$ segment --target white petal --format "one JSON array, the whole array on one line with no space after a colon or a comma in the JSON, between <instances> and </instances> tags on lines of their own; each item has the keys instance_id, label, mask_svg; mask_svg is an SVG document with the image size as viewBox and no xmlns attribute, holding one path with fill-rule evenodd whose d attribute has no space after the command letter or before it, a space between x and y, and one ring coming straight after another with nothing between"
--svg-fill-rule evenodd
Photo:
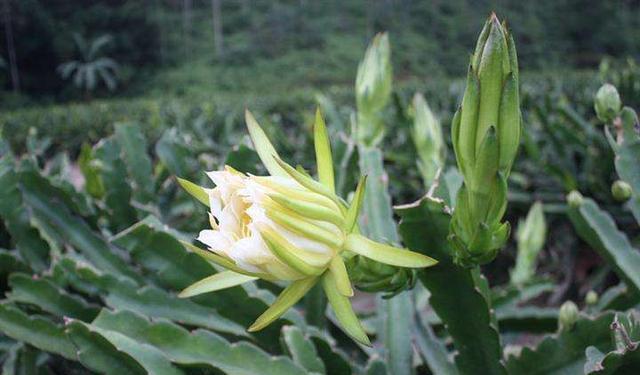
<instances>
[{"instance_id":1,"label":"white petal","mask_svg":"<svg viewBox=\"0 0 640 375\"><path fill-rule=\"evenodd\" d=\"M204 244L211 250L221 255L228 255L228 251L233 247L234 239L227 234L223 232L216 230L202 230L197 238L197 240Z\"/></svg>"}]
</instances>

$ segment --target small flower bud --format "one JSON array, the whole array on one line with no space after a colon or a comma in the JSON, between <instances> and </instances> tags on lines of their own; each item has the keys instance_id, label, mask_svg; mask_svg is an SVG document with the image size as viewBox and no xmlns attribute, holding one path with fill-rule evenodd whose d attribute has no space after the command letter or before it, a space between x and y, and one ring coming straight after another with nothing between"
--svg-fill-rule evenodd
<instances>
[{"instance_id":1,"label":"small flower bud","mask_svg":"<svg viewBox=\"0 0 640 375\"><path fill-rule=\"evenodd\" d=\"M599 298L598 294L595 291L591 290L589 291L588 291L585 297L585 303L590 306L592 306L596 304L598 302Z\"/></svg>"},{"instance_id":2,"label":"small flower bud","mask_svg":"<svg viewBox=\"0 0 640 375\"><path fill-rule=\"evenodd\" d=\"M516 284L523 284L532 278L534 274L536 265L536 257L543 247L545 242L547 228L544 215L542 203L536 202L531 208L525 220L519 223L517 232L518 248L518 253L516 261L516 265L511 275L511 281Z\"/></svg>"},{"instance_id":3,"label":"small flower bud","mask_svg":"<svg viewBox=\"0 0 640 375\"><path fill-rule=\"evenodd\" d=\"M417 93L413 99L414 124L412 130L412 137L419 157L418 166L422 175L426 187L430 186L435 178L438 170L444 166L446 159L446 144L444 140L440 123L421 94Z\"/></svg>"},{"instance_id":4,"label":"small flower bud","mask_svg":"<svg viewBox=\"0 0 640 375\"><path fill-rule=\"evenodd\" d=\"M618 92L615 86L607 83L600 87L595 96L594 107L598 118L605 123L611 122L619 113L622 107L622 103Z\"/></svg>"},{"instance_id":5,"label":"small flower bud","mask_svg":"<svg viewBox=\"0 0 640 375\"><path fill-rule=\"evenodd\" d=\"M620 202L624 202L628 200L631 196L633 192L632 187L626 182L621 180L617 180L612 184L611 189L612 194L615 199Z\"/></svg>"},{"instance_id":6,"label":"small flower bud","mask_svg":"<svg viewBox=\"0 0 640 375\"><path fill-rule=\"evenodd\" d=\"M572 329L579 317L579 311L577 306L574 302L570 301L566 301L560 308L558 322L560 331L567 331Z\"/></svg>"},{"instance_id":7,"label":"small flower bud","mask_svg":"<svg viewBox=\"0 0 640 375\"><path fill-rule=\"evenodd\" d=\"M567 201L570 206L574 208L577 208L581 206L583 201L583 196L577 191L575 190L570 192L567 196Z\"/></svg>"},{"instance_id":8,"label":"small flower bud","mask_svg":"<svg viewBox=\"0 0 640 375\"><path fill-rule=\"evenodd\" d=\"M358 139L362 144L372 145L381 140L384 134L384 126L380 119L380 113L390 100L392 85L392 70L390 58L390 46L387 33L382 33L375 36L358 68L355 86L356 101L358 113Z\"/></svg>"}]
</instances>

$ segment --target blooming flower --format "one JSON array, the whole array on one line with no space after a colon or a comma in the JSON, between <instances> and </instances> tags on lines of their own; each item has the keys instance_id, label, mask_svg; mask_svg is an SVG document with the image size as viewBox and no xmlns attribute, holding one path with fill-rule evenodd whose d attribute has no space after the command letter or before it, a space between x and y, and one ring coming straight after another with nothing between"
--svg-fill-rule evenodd
<instances>
[{"instance_id":1,"label":"blooming flower","mask_svg":"<svg viewBox=\"0 0 640 375\"><path fill-rule=\"evenodd\" d=\"M309 291L317 282L321 282L329 301L346 332L359 342L369 346L369 341L348 300L353 292L342 255L355 253L380 262L400 267L420 268L434 265L436 261L424 255L372 241L357 233L357 219L364 192L366 179L362 177L350 205L335 194L333 170L330 146L325 124L319 112L315 116L314 135L319 181L283 162L252 115L247 110L246 119L249 132L257 152L271 176L257 176L241 173L228 166L220 171L209 172L208 176L216 186L212 189L203 188L185 180L177 179L186 191L210 207L210 229L201 231L197 240L207 246L207 251L185 242L186 247L227 269L195 283L184 290L180 296L187 297L230 287L258 279L290 282L274 303L248 330L255 331L262 329L279 317Z\"/></svg>"}]
</instances>

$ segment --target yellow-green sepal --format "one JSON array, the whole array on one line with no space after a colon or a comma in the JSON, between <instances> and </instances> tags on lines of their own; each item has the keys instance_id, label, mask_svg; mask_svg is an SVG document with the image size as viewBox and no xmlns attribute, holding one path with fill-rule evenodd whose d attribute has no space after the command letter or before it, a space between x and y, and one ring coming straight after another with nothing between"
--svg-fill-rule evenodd
<instances>
[{"instance_id":1,"label":"yellow-green sepal","mask_svg":"<svg viewBox=\"0 0 640 375\"><path fill-rule=\"evenodd\" d=\"M326 206L307 201L303 201L292 196L279 193L272 193L268 196L275 202L295 212L298 212L311 219L325 221L329 222L341 228L344 226L344 219L339 212Z\"/></svg>"},{"instance_id":2,"label":"yellow-green sepal","mask_svg":"<svg viewBox=\"0 0 640 375\"><path fill-rule=\"evenodd\" d=\"M203 279L189 286L179 293L179 298L186 298L201 294L220 290L232 287L251 281L257 280L257 277L245 275L231 271L223 271Z\"/></svg>"},{"instance_id":3,"label":"yellow-green sepal","mask_svg":"<svg viewBox=\"0 0 640 375\"><path fill-rule=\"evenodd\" d=\"M281 261L295 270L307 276L316 276L321 274L324 270L326 266L326 261L324 265L313 265L308 262L308 260L313 260L316 264L323 260L319 253L313 254L310 252L305 252L305 260L298 256L299 251L284 238L273 230L264 228L261 232L262 237L269 250Z\"/></svg>"},{"instance_id":4,"label":"yellow-green sepal","mask_svg":"<svg viewBox=\"0 0 640 375\"><path fill-rule=\"evenodd\" d=\"M437 260L422 254L373 241L359 234L352 233L347 236L345 242L344 249L358 254L381 263L400 267L417 268L422 268L432 266L436 264Z\"/></svg>"},{"instance_id":5,"label":"yellow-green sepal","mask_svg":"<svg viewBox=\"0 0 640 375\"><path fill-rule=\"evenodd\" d=\"M249 110L245 110L245 119L251 140L258 155L265 167L272 176L287 176L287 174L274 159L274 157L279 157L277 152L265 133Z\"/></svg>"},{"instance_id":6,"label":"yellow-green sepal","mask_svg":"<svg viewBox=\"0 0 640 375\"><path fill-rule=\"evenodd\" d=\"M346 216L346 225L345 229L347 233L352 232L357 223L358 215L362 206L366 186L367 176L361 176L359 181L351 203L348 209Z\"/></svg>"},{"instance_id":7,"label":"yellow-green sepal","mask_svg":"<svg viewBox=\"0 0 640 375\"><path fill-rule=\"evenodd\" d=\"M266 216L279 225L296 234L325 244L333 248L337 248L342 246L343 240L342 236L337 236L336 233L321 227L309 221L303 217L292 211L283 209L277 210L266 210Z\"/></svg>"},{"instance_id":8,"label":"yellow-green sepal","mask_svg":"<svg viewBox=\"0 0 640 375\"><path fill-rule=\"evenodd\" d=\"M341 257L338 255L333 257L329 265L329 270L333 275L335 279L336 286L338 290L343 296L348 297L352 297L354 293L344 262Z\"/></svg>"},{"instance_id":9,"label":"yellow-green sepal","mask_svg":"<svg viewBox=\"0 0 640 375\"><path fill-rule=\"evenodd\" d=\"M347 334L359 343L367 346L371 346L370 341L359 320L354 312L348 297L344 296L338 289L335 278L332 272L326 272L322 278L322 285L328 300L338 320Z\"/></svg>"},{"instance_id":10,"label":"yellow-green sepal","mask_svg":"<svg viewBox=\"0 0 640 375\"><path fill-rule=\"evenodd\" d=\"M270 307L262 314L256 320L248 329L249 332L253 332L258 331L264 328L284 314L287 310L300 300L315 284L317 280L316 276L295 281L285 288Z\"/></svg>"},{"instance_id":11,"label":"yellow-green sepal","mask_svg":"<svg viewBox=\"0 0 640 375\"><path fill-rule=\"evenodd\" d=\"M314 137L314 143L319 182L323 185L332 193L335 193L334 172L330 141L326 125L319 108L317 107L313 129Z\"/></svg>"},{"instance_id":12,"label":"yellow-green sepal","mask_svg":"<svg viewBox=\"0 0 640 375\"><path fill-rule=\"evenodd\" d=\"M196 184L185 179L179 177L175 177L177 181L182 188L193 197L208 207L210 206L209 195L206 190L206 189Z\"/></svg>"},{"instance_id":13,"label":"yellow-green sepal","mask_svg":"<svg viewBox=\"0 0 640 375\"><path fill-rule=\"evenodd\" d=\"M329 189L306 174L298 170L277 157L273 158L277 164L286 172L288 177L290 177L304 187L314 192L325 196L329 198L335 202L339 204L339 202L336 196Z\"/></svg>"}]
</instances>

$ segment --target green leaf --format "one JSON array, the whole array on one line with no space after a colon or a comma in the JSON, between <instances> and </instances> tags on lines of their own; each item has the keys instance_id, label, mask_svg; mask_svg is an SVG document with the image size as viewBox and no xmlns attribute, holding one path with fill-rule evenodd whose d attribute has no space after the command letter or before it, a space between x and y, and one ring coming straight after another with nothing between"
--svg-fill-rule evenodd
<instances>
[{"instance_id":1,"label":"green leaf","mask_svg":"<svg viewBox=\"0 0 640 375\"><path fill-rule=\"evenodd\" d=\"M233 287L248 282L259 279L256 277L248 276L231 271L223 271L205 278L191 285L180 292L179 297L186 298L205 293L207 293Z\"/></svg>"},{"instance_id":2,"label":"green leaf","mask_svg":"<svg viewBox=\"0 0 640 375\"><path fill-rule=\"evenodd\" d=\"M287 351L295 363L306 369L310 373L321 374L325 374L326 372L325 366L321 359L319 358L312 340L299 328L295 326L285 326L282 330L282 338Z\"/></svg>"},{"instance_id":3,"label":"green leaf","mask_svg":"<svg viewBox=\"0 0 640 375\"><path fill-rule=\"evenodd\" d=\"M0 288L4 289L5 283L7 280L9 275L14 272L27 272L31 271L29 267L19 257L16 252L0 249Z\"/></svg>"},{"instance_id":4,"label":"green leaf","mask_svg":"<svg viewBox=\"0 0 640 375\"><path fill-rule=\"evenodd\" d=\"M261 315L257 319L248 329L249 332L259 331L280 317L290 308L298 302L317 282L317 278L313 277L294 281L285 288L267 310Z\"/></svg>"},{"instance_id":5,"label":"green leaf","mask_svg":"<svg viewBox=\"0 0 640 375\"><path fill-rule=\"evenodd\" d=\"M177 176L188 176L194 171L194 164L192 158L192 152L181 140L175 128L170 128L165 131L155 146L155 150L158 157L162 164L165 165L171 174Z\"/></svg>"},{"instance_id":6,"label":"green leaf","mask_svg":"<svg viewBox=\"0 0 640 375\"><path fill-rule=\"evenodd\" d=\"M97 144L94 149L95 159L101 163L100 174L105 190L104 200L105 204L105 208L110 218L109 223L114 230L121 230L131 225L137 221L137 215L135 210L131 204L132 192L131 187L127 181L128 179L126 166L122 159L120 148L114 137L104 139Z\"/></svg>"},{"instance_id":7,"label":"green leaf","mask_svg":"<svg viewBox=\"0 0 640 375\"><path fill-rule=\"evenodd\" d=\"M238 336L247 336L244 326L236 323L220 315L215 309L198 304L190 300L181 299L176 296L156 287L149 285L138 289L136 285L127 279L121 279L109 274L100 274L95 270L89 268L68 258L63 258L56 266L54 274L58 273L76 289L82 289L83 284L90 284L99 290L94 294L100 297L108 307L118 310L129 310L149 317L168 319L192 326L202 327L213 330Z\"/></svg>"},{"instance_id":8,"label":"green leaf","mask_svg":"<svg viewBox=\"0 0 640 375\"><path fill-rule=\"evenodd\" d=\"M25 342L39 349L60 355L66 358L76 360L76 351L74 347L64 334L64 330L49 320L39 317L30 317L20 310L7 304L0 304L0 332L16 340Z\"/></svg>"},{"instance_id":9,"label":"green leaf","mask_svg":"<svg viewBox=\"0 0 640 375\"><path fill-rule=\"evenodd\" d=\"M137 374L145 374L147 373L140 363L139 363L129 355L119 350L107 340L98 333L91 331L84 323L77 321L72 321L66 325L65 333L77 348L77 357L83 365L90 369L100 373Z\"/></svg>"},{"instance_id":10,"label":"green leaf","mask_svg":"<svg viewBox=\"0 0 640 375\"><path fill-rule=\"evenodd\" d=\"M420 268L432 266L436 264L436 260L425 255L415 252L406 250L376 242L358 234L353 233L347 236L344 246L345 249L374 260L378 262L399 267Z\"/></svg>"},{"instance_id":11,"label":"green leaf","mask_svg":"<svg viewBox=\"0 0 640 375\"><path fill-rule=\"evenodd\" d=\"M158 285L171 290L179 291L199 280L218 272L213 266L198 255L186 251L174 233L161 226L154 225L148 219L133 226L121 234L115 237L115 242L129 251L132 258L141 268L144 275ZM253 283L246 283L237 288L228 289L193 297L192 302L209 307L214 305L217 311L223 316L245 327L249 326L276 298L270 292L260 289ZM303 317L294 309L290 309L284 316L282 321L274 323L258 334L254 334L263 346L269 348L277 344L281 326L285 319L298 325L304 327L305 323Z\"/></svg>"},{"instance_id":12,"label":"green leaf","mask_svg":"<svg viewBox=\"0 0 640 375\"><path fill-rule=\"evenodd\" d=\"M47 266L49 261L49 253L50 249L48 243L41 237L39 232L34 228L31 222L31 214L28 210L24 200L23 195L20 190L19 177L15 170L15 163L11 155L8 154L0 159L0 192L0 217L3 220L4 226L9 233L13 242L20 253L27 263L33 268L38 271L44 270Z\"/></svg>"},{"instance_id":13,"label":"green leaf","mask_svg":"<svg viewBox=\"0 0 640 375\"><path fill-rule=\"evenodd\" d=\"M388 190L388 178L384 169L383 155L380 149L367 147L359 143L358 147L360 174L367 177L367 188L362 193L362 214L360 218L360 228L367 237L380 242L398 243L399 239L393 213L390 196ZM382 319L382 341L384 349L384 358L390 369L398 374L409 374L412 370L412 344L410 339L413 322L406 317L407 310L413 310L413 303L407 294L402 294L398 297L385 301L380 298L377 299L377 309ZM402 252L395 248L393 253L383 251L387 256ZM369 239L361 241L368 245L377 244ZM384 266L389 268L388 273L395 275L395 271L388 266ZM361 117L359 113L358 127L360 131ZM373 250L366 247L357 250ZM375 256L381 255L377 250Z\"/></svg>"},{"instance_id":14,"label":"green leaf","mask_svg":"<svg viewBox=\"0 0 640 375\"><path fill-rule=\"evenodd\" d=\"M606 127L608 137L613 149L616 154L615 163L616 170L620 178L631 185L633 189L632 202L632 207L640 205L640 170L637 161L640 157L640 138L632 132L625 134L622 144L616 144ZM640 222L640 215L637 209L633 210L636 220ZM631 129L636 124L631 124Z\"/></svg>"},{"instance_id":15,"label":"green leaf","mask_svg":"<svg viewBox=\"0 0 640 375\"><path fill-rule=\"evenodd\" d=\"M318 107L315 116L315 120L313 128L314 138L314 143L319 181L333 193L335 193L335 188L333 162L332 158L331 145L326 125Z\"/></svg>"},{"instance_id":16,"label":"green leaf","mask_svg":"<svg viewBox=\"0 0 640 375\"><path fill-rule=\"evenodd\" d=\"M419 317L416 321L417 328L414 335L417 348L419 351L430 370L435 374L449 374L454 375L459 373L452 361L450 361L445 344L436 336L430 326L421 324Z\"/></svg>"},{"instance_id":17,"label":"green leaf","mask_svg":"<svg viewBox=\"0 0 640 375\"><path fill-rule=\"evenodd\" d=\"M593 200L588 198L583 198L581 204L577 207L569 207L568 214L579 236L592 246L612 266L616 273L636 295L640 295L640 256L640 252L632 246L625 234L619 230L611 216L605 211L599 208Z\"/></svg>"},{"instance_id":18,"label":"green leaf","mask_svg":"<svg viewBox=\"0 0 640 375\"><path fill-rule=\"evenodd\" d=\"M386 365L390 374L404 374L408 375L412 374L412 367L413 355L411 335L415 330L415 323L413 319L414 309L414 305L411 291L405 291L387 300L378 297L376 302L378 306L378 314L382 321L381 341L386 345L384 349Z\"/></svg>"},{"instance_id":19,"label":"green leaf","mask_svg":"<svg viewBox=\"0 0 640 375\"><path fill-rule=\"evenodd\" d=\"M362 213L360 222L362 231L367 237L377 241L393 243L399 241L396 229L396 225L393 219L393 214L390 195L387 190L387 185L388 177L383 167L383 156L381 151L376 148L369 148L358 146L360 174L367 176L367 185L362 206Z\"/></svg>"},{"instance_id":20,"label":"green leaf","mask_svg":"<svg viewBox=\"0 0 640 375\"><path fill-rule=\"evenodd\" d=\"M152 322L136 314L126 311L114 312L103 310L92 324L93 327L120 333L135 341L140 345L151 345L161 351L171 362L181 365L204 365L213 367L225 373L230 373L240 375L272 375L305 374L304 370L285 357L273 357L251 344L244 342L232 344L221 337L211 332L199 329L190 332L170 322L164 321Z\"/></svg>"},{"instance_id":21,"label":"green leaf","mask_svg":"<svg viewBox=\"0 0 640 375\"><path fill-rule=\"evenodd\" d=\"M256 151L244 144L233 145L232 150L227 153L224 164L231 167L237 171L241 171L246 174L259 175L259 171L257 167L260 165L261 161Z\"/></svg>"},{"instance_id":22,"label":"green leaf","mask_svg":"<svg viewBox=\"0 0 640 375\"><path fill-rule=\"evenodd\" d=\"M611 326L616 344L616 349L605 354L594 347L588 347L586 353L588 361L584 368L585 374L631 374L637 372L640 367L640 324L637 313L633 311L626 315L617 314Z\"/></svg>"},{"instance_id":23,"label":"green leaf","mask_svg":"<svg viewBox=\"0 0 640 375\"><path fill-rule=\"evenodd\" d=\"M197 200L209 207L210 203L209 199L209 195L206 190L206 189L185 179L179 177L175 177L181 187L188 193Z\"/></svg>"},{"instance_id":24,"label":"green leaf","mask_svg":"<svg viewBox=\"0 0 640 375\"><path fill-rule=\"evenodd\" d=\"M31 168L21 172L20 176L24 189L25 200L38 218L47 223L56 231L65 242L71 245L80 252L97 267L108 272L128 277L134 280L140 280L140 278L124 260L118 256L115 250L101 237L94 233L84 221L70 212L66 207L49 198L55 194L48 180Z\"/></svg>"},{"instance_id":25,"label":"green leaf","mask_svg":"<svg viewBox=\"0 0 640 375\"><path fill-rule=\"evenodd\" d=\"M442 320L452 338L458 353L455 359L460 373L469 374L481 373L486 374L504 374L505 370L501 362L502 358L500 339L496 328L493 324L489 304L476 285L471 270L454 265L449 247L448 236L451 217L443 202L428 198L423 199L411 205L404 206L396 211L401 217L400 231L406 245L411 249L421 248L426 243L430 244L431 255L439 262L436 266L419 271L419 278L431 293L430 304Z\"/></svg>"},{"instance_id":26,"label":"green leaf","mask_svg":"<svg viewBox=\"0 0 640 375\"><path fill-rule=\"evenodd\" d=\"M250 112L246 109L245 114L245 120L252 141L256 151L265 167L272 176L281 176L286 177L288 175L276 161L279 157L277 152L271 143L263 130Z\"/></svg>"},{"instance_id":27,"label":"green leaf","mask_svg":"<svg viewBox=\"0 0 640 375\"><path fill-rule=\"evenodd\" d=\"M307 333L311 335L311 339L315 345L319 358L324 362L327 374L351 374L358 373L357 369L358 367L356 363L343 351L336 347L336 343L328 335L326 331L320 331L312 327L308 327Z\"/></svg>"},{"instance_id":28,"label":"green leaf","mask_svg":"<svg viewBox=\"0 0 640 375\"><path fill-rule=\"evenodd\" d=\"M564 331L557 335L548 336L534 348L524 347L519 355L507 358L506 364L509 374L582 374L586 360L585 351L587 347L592 346L603 352L609 352L612 348L611 332L609 327L614 317L614 313L608 313L595 318L585 318L579 319L571 330Z\"/></svg>"},{"instance_id":29,"label":"green leaf","mask_svg":"<svg viewBox=\"0 0 640 375\"><path fill-rule=\"evenodd\" d=\"M88 321L94 318L97 314L99 310L97 306L89 304L80 297L70 294L62 290L48 280L44 279L37 279L25 274L15 273L10 276L9 283L12 289L8 296L9 300L22 303L31 304L39 307L43 310L59 317L64 317L75 318Z\"/></svg>"},{"instance_id":30,"label":"green leaf","mask_svg":"<svg viewBox=\"0 0 640 375\"><path fill-rule=\"evenodd\" d=\"M147 142L139 124L127 123L119 123L114 125L115 131L115 137L121 149L128 172L134 183L134 198L143 203L147 203L151 202L155 199L153 188L155 183L152 171L152 164L147 151Z\"/></svg>"},{"instance_id":31,"label":"green leaf","mask_svg":"<svg viewBox=\"0 0 640 375\"><path fill-rule=\"evenodd\" d=\"M335 314L346 333L356 341L367 346L371 346L369 339L355 313L348 298L341 294L337 287L335 279L331 272L326 272L322 278L322 283L324 290L329 302L335 313Z\"/></svg>"}]
</instances>

